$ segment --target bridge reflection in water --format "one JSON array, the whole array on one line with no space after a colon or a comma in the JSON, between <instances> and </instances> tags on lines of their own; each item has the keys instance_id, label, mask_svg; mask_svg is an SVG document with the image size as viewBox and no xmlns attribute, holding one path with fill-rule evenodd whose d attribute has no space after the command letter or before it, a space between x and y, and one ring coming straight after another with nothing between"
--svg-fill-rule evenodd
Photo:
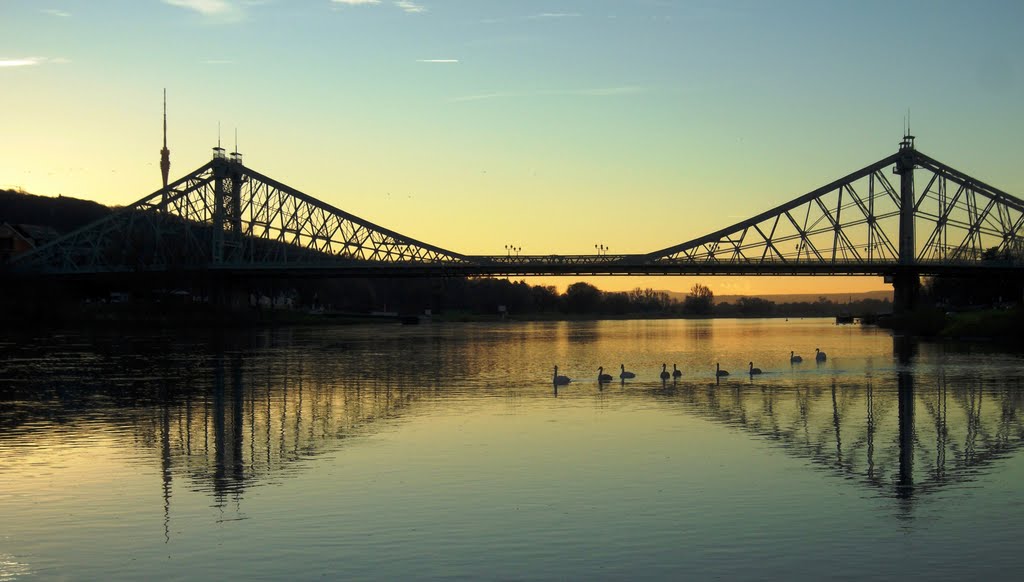
<instances>
[{"instance_id":1,"label":"bridge reflection in water","mask_svg":"<svg viewBox=\"0 0 1024 582\"><path fill-rule=\"evenodd\" d=\"M939 366L921 375L909 362L915 343L897 338L897 368L870 372L864 377L833 377L829 383L777 384L758 382L715 385L693 384L636 392L780 444L788 454L804 459L881 495L906 500L976 477L995 461L1024 444L1024 402L1018 378L1007 382L974 378ZM378 426L445 394L443 385L404 375L401 367L380 370L382 376L371 379L335 377L330 370L313 370L301 357L285 356L246 363L237 354L217 356L210 391L162 402L158 423L148 423L148 430L158 431L166 485L176 470L202 489L212 491L219 504L241 495L246 487L298 469L304 460L343 446L347 439L374 432Z\"/></svg>"},{"instance_id":2,"label":"bridge reflection in water","mask_svg":"<svg viewBox=\"0 0 1024 582\"><path fill-rule=\"evenodd\" d=\"M422 382L414 384L402 376L389 374L372 379L333 377L328 369L312 370L305 361L290 354L248 362L238 354L222 354L214 359L209 389L204 392L187 391L183 398L169 398L160 405L160 423L139 427L149 439L148 430L160 434L162 468L168 487L174 474L183 474L198 488L211 492L219 504L241 495L247 487L299 469L304 461L343 446L346 440L373 432L376 424L399 418L414 401L425 394Z\"/></svg>"},{"instance_id":3,"label":"bridge reflection in water","mask_svg":"<svg viewBox=\"0 0 1024 582\"><path fill-rule=\"evenodd\" d=\"M733 426L753 435L779 444L790 455L809 460L815 465L887 497L908 500L979 476L991 464L1024 445L1024 423L1021 418L1024 400L1019 377L982 379L966 370L947 370L941 363L924 373L916 371L911 362L920 345L910 338L894 337L895 368L867 373L866 377L833 377L828 384L771 384L761 381L693 387L677 386L654 392L655 397L682 405L687 411ZM944 346L932 344L919 349L942 351Z\"/></svg>"},{"instance_id":4,"label":"bridge reflection in water","mask_svg":"<svg viewBox=\"0 0 1024 582\"><path fill-rule=\"evenodd\" d=\"M492 342L484 332L460 345L482 353L471 357L451 347L446 336L393 336L359 340L358 344L305 345L285 331L256 336L253 345L227 347L212 339L208 345L173 348L113 345L70 365L74 369L88 362L89 373L67 376L66 368L49 363L51 378L34 378L26 391L14 394L16 414L0 416L0 439L16 439L47 430L47 423L65 424L91 415L123 423L115 433L130 436L129 446L152 450L162 470L166 517L170 520L173 488L184 477L187 489L208 492L219 507L240 503L247 488L288 478L308 469L313 458L344 448L351 439L390 429L407 415L457 407L471 415L477 399L513 396L512 407L526 398L546 399L551 394L550 378L512 381L488 367L516 341L505 334ZM608 399L644 399L728 426L779 445L785 452L875 494L899 500L908 513L914 500L952 484L970 481L1024 444L1024 404L1019 375L979 375L976 368L943 364L945 346L895 339L893 361L852 373L770 374L750 380L743 375L717 385L709 381L612 386L600 392L596 384L581 382L562 394L604 406ZM8 378L28 375L12 360L4 372ZM117 353L147 354L128 361Z\"/></svg>"}]
</instances>

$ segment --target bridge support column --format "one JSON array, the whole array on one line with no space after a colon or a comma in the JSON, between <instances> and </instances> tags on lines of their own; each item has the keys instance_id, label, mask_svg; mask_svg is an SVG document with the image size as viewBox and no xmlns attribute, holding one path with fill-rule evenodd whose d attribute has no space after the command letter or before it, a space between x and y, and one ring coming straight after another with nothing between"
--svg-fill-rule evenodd
<instances>
[{"instance_id":1,"label":"bridge support column","mask_svg":"<svg viewBox=\"0 0 1024 582\"><path fill-rule=\"evenodd\" d=\"M212 305L227 312L248 308L248 293L231 274L223 273L211 273L206 280L209 300Z\"/></svg>"},{"instance_id":2,"label":"bridge support column","mask_svg":"<svg viewBox=\"0 0 1024 582\"><path fill-rule=\"evenodd\" d=\"M914 181L914 170L916 163L916 152L914 148L914 136L909 135L909 129L900 144L899 155L893 172L901 177L899 228L899 254L898 261L901 269L891 278L894 288L894 313L899 314L911 311L917 306L920 286L920 278L914 267L916 260L915 211L916 199Z\"/></svg>"},{"instance_id":3,"label":"bridge support column","mask_svg":"<svg viewBox=\"0 0 1024 582\"><path fill-rule=\"evenodd\" d=\"M240 254L242 225L241 216L241 193L243 181L241 155L236 152L232 153L229 161L225 156L223 148L217 146L214 150L213 163L214 179L214 196L211 215L213 234L211 253L211 263L216 264L237 260Z\"/></svg>"},{"instance_id":4,"label":"bridge support column","mask_svg":"<svg viewBox=\"0 0 1024 582\"><path fill-rule=\"evenodd\" d=\"M898 315L913 311L918 306L920 291L920 277L916 272L910 271L896 273L891 278L894 290L893 303L894 313Z\"/></svg>"}]
</instances>

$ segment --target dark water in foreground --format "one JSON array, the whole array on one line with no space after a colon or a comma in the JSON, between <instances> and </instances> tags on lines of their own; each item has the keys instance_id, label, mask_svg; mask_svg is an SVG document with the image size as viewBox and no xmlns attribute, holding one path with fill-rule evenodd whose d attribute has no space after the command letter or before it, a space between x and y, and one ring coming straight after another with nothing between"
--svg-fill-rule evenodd
<instances>
[{"instance_id":1,"label":"dark water in foreground","mask_svg":"<svg viewBox=\"0 0 1024 582\"><path fill-rule=\"evenodd\" d=\"M0 337L0 581L27 579L623 579L1018 579L1024 572L1018 552L1024 517L1024 358L982 346L945 346L895 341L887 332L814 320L717 320L445 325L284 329L241 335L65 335ZM598 386L597 367L617 375L620 362L638 374L635 380ZM662 362L684 370L680 381L659 381ZM554 365L575 381L555 392L550 377ZM744 373L750 360L767 373L753 378ZM824 365L813 362L815 346L830 354ZM715 362L733 374L715 383ZM790 366L790 349L804 355L804 363Z\"/></svg>"}]
</instances>

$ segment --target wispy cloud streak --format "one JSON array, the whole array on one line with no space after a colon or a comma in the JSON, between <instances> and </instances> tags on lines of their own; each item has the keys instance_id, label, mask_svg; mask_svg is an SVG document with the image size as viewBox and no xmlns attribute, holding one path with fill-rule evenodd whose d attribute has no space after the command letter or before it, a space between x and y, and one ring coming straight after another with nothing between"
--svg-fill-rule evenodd
<instances>
[{"instance_id":1,"label":"wispy cloud streak","mask_svg":"<svg viewBox=\"0 0 1024 582\"><path fill-rule=\"evenodd\" d=\"M54 58L42 57L23 57L21 58L0 58L0 68L24 67L31 66L36 66L44 64L65 64L70 62L69 59L61 57Z\"/></svg>"},{"instance_id":2,"label":"wispy cloud streak","mask_svg":"<svg viewBox=\"0 0 1024 582\"><path fill-rule=\"evenodd\" d=\"M51 9L44 9L43 12L50 15L64 18L72 16L70 13L62 10L50 8Z\"/></svg>"},{"instance_id":3,"label":"wispy cloud streak","mask_svg":"<svg viewBox=\"0 0 1024 582\"><path fill-rule=\"evenodd\" d=\"M495 92L455 97L450 101L461 102L468 102L492 99L529 98L547 96L575 96L596 97L633 95L648 92L647 88L636 86L624 86L618 87L575 89L557 89L515 92Z\"/></svg>"},{"instance_id":4,"label":"wispy cloud streak","mask_svg":"<svg viewBox=\"0 0 1024 582\"><path fill-rule=\"evenodd\" d=\"M399 0L394 2L395 5L404 11L408 13L423 13L428 10L423 6L415 3L409 0Z\"/></svg>"},{"instance_id":5,"label":"wispy cloud streak","mask_svg":"<svg viewBox=\"0 0 1024 582\"><path fill-rule=\"evenodd\" d=\"M392 5L407 13L422 13L427 12L427 8L411 0L392 0ZM381 0L330 0L334 5L354 6L372 6L382 4Z\"/></svg>"},{"instance_id":6,"label":"wispy cloud streak","mask_svg":"<svg viewBox=\"0 0 1024 582\"><path fill-rule=\"evenodd\" d=\"M560 13L546 12L530 16L527 18L534 19L547 19L564 18L579 17L583 15L580 13Z\"/></svg>"},{"instance_id":7,"label":"wispy cloud streak","mask_svg":"<svg viewBox=\"0 0 1024 582\"><path fill-rule=\"evenodd\" d=\"M28 58L8 59L0 59L0 68L5 67L12 67L33 66L41 64L45 60L38 57L26 57Z\"/></svg>"},{"instance_id":8,"label":"wispy cloud streak","mask_svg":"<svg viewBox=\"0 0 1024 582\"><path fill-rule=\"evenodd\" d=\"M241 18L242 12L240 8L227 0L163 0L164 3L169 5L187 9L194 11L206 17L225 19L231 20Z\"/></svg>"}]
</instances>

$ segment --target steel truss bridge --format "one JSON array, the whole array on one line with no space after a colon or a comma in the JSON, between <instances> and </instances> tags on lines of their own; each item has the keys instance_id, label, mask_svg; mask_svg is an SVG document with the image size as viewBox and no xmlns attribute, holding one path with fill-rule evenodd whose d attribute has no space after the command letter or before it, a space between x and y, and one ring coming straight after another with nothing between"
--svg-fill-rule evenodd
<instances>
[{"instance_id":1,"label":"steel truss bridge","mask_svg":"<svg viewBox=\"0 0 1024 582\"><path fill-rule=\"evenodd\" d=\"M914 137L907 135L895 153L799 197L737 223L677 245L642 254L552 255L465 255L425 243L364 220L244 166L241 155L215 148L213 160L169 185L112 214L18 258L12 266L15 273L53 276L140 273L216 272L238 275L403 277L408 276L643 275L880 275L894 277L898 304L901 287L912 293L921 275L972 275L980 272L1024 269L1024 201L952 168L914 149Z\"/></svg>"}]
</instances>

